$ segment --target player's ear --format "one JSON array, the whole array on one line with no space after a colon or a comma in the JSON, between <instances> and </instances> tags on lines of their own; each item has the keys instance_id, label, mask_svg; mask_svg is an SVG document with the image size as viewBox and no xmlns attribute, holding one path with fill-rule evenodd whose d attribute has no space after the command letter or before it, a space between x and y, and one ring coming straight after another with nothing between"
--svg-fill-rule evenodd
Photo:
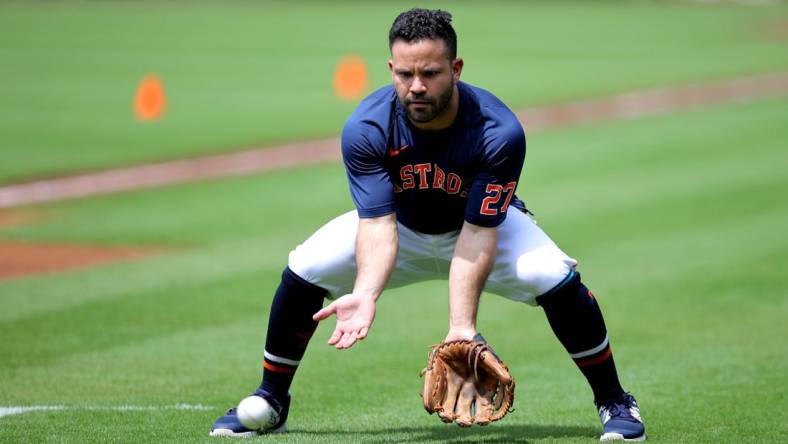
<instances>
[{"instance_id":1,"label":"player's ear","mask_svg":"<svg viewBox=\"0 0 788 444\"><path fill-rule=\"evenodd\" d=\"M453 81L455 84L459 82L461 74L464 64L463 58L456 58L451 62Z\"/></svg>"},{"instance_id":2,"label":"player's ear","mask_svg":"<svg viewBox=\"0 0 788 444\"><path fill-rule=\"evenodd\" d=\"M394 82L395 82L395 76L393 70L393 60L391 59L389 59L387 64L391 77L391 81Z\"/></svg>"}]
</instances>

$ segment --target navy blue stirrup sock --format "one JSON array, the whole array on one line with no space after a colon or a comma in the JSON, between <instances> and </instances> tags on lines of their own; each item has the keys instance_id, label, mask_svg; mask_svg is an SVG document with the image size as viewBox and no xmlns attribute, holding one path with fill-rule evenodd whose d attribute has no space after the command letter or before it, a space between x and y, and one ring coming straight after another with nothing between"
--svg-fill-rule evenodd
<instances>
[{"instance_id":1,"label":"navy blue stirrup sock","mask_svg":"<svg viewBox=\"0 0 788 444\"><path fill-rule=\"evenodd\" d=\"M561 284L546 294L537 298L537 302L544 310L552 330L570 355L591 386L596 402L613 397L623 392L618 377L602 313L594 296L581 281L579 273L572 271Z\"/></svg>"},{"instance_id":2,"label":"navy blue stirrup sock","mask_svg":"<svg viewBox=\"0 0 788 444\"><path fill-rule=\"evenodd\" d=\"M287 268L283 271L281 282L275 294L271 307L264 354L263 375L260 388L280 400L285 399L300 361L304 354L309 341L318 324L311 316L322 308L324 297L329 294L326 290L306 281Z\"/></svg>"}]
</instances>

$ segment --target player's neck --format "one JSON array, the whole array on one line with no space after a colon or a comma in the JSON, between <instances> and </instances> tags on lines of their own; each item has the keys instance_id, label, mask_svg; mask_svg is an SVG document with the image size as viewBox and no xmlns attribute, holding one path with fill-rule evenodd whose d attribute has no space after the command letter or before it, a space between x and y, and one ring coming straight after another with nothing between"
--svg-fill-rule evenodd
<instances>
[{"instance_id":1,"label":"player's neck","mask_svg":"<svg viewBox=\"0 0 788 444\"><path fill-rule=\"evenodd\" d=\"M410 123L420 130L431 131L439 131L449 128L454 122L457 116L459 108L459 90L456 84L453 88L453 93L448 106L441 114L428 122L419 123L411 120Z\"/></svg>"}]
</instances>

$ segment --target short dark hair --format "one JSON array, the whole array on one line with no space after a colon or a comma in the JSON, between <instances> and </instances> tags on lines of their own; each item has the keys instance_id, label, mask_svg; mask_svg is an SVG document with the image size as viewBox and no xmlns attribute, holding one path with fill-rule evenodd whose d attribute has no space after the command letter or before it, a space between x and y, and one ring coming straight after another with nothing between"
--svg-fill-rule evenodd
<instances>
[{"instance_id":1,"label":"short dark hair","mask_svg":"<svg viewBox=\"0 0 788 444\"><path fill-rule=\"evenodd\" d=\"M398 39L410 44L427 39L433 40L440 39L444 41L450 60L456 59L457 50L457 39L455 31L451 25L452 15L448 12L441 10L430 10L418 8L414 8L398 15L391 27L389 34L389 49Z\"/></svg>"}]
</instances>

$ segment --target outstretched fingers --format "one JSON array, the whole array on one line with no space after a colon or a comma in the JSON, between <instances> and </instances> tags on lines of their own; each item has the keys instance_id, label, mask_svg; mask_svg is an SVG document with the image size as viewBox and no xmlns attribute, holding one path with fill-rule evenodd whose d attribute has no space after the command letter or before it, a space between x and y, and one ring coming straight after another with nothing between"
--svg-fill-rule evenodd
<instances>
[{"instance_id":1,"label":"outstretched fingers","mask_svg":"<svg viewBox=\"0 0 788 444\"><path fill-rule=\"evenodd\" d=\"M342 331L338 328L336 328L333 333L332 335L327 342L330 345L336 345L342 337Z\"/></svg>"},{"instance_id":2,"label":"outstretched fingers","mask_svg":"<svg viewBox=\"0 0 788 444\"><path fill-rule=\"evenodd\" d=\"M334 346L338 349L345 349L349 348L359 340L361 339L359 331L344 331L340 328L336 328L331 336L328 341L328 344Z\"/></svg>"},{"instance_id":3,"label":"outstretched fingers","mask_svg":"<svg viewBox=\"0 0 788 444\"><path fill-rule=\"evenodd\" d=\"M349 348L357 341L358 332L354 331L346 332L342 335L342 339L335 345L339 349L344 349Z\"/></svg>"},{"instance_id":4,"label":"outstretched fingers","mask_svg":"<svg viewBox=\"0 0 788 444\"><path fill-rule=\"evenodd\" d=\"M365 337L368 331L368 327L365 327L360 330L351 330L347 331L338 326L337 326L328 341L328 344L334 346L338 349L345 349L349 348L357 342Z\"/></svg>"},{"instance_id":5,"label":"outstretched fingers","mask_svg":"<svg viewBox=\"0 0 788 444\"><path fill-rule=\"evenodd\" d=\"M355 295L351 293L341 297L317 312L313 316L313 320L318 321L324 320L332 315L336 315L336 326L327 343L339 349L347 349L354 345L357 341L366 338L373 320L375 309L373 299Z\"/></svg>"}]
</instances>

